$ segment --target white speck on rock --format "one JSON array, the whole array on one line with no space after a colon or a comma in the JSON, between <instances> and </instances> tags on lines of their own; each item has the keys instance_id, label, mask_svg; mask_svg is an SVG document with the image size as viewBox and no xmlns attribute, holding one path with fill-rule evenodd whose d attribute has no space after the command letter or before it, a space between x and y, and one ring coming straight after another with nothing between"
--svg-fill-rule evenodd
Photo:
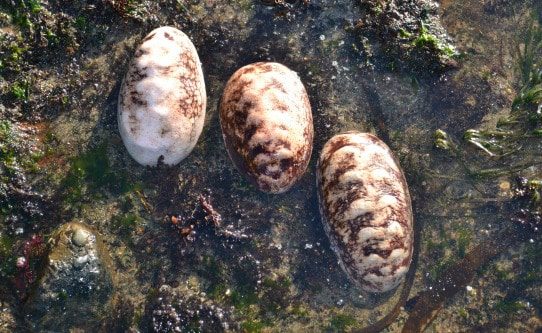
<instances>
[{"instance_id":1,"label":"white speck on rock","mask_svg":"<svg viewBox=\"0 0 542 333\"><path fill-rule=\"evenodd\" d=\"M25 266L26 262L27 262L25 257L18 257L16 263L16 267L21 268Z\"/></svg>"}]
</instances>

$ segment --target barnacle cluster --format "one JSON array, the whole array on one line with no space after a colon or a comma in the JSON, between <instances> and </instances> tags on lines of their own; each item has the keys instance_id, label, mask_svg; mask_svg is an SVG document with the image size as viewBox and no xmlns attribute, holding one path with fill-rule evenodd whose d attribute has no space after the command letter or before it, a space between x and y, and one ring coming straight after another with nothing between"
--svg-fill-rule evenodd
<instances>
[{"instance_id":1,"label":"barnacle cluster","mask_svg":"<svg viewBox=\"0 0 542 333\"><path fill-rule=\"evenodd\" d=\"M168 285L162 285L159 290L157 296L149 310L151 330L155 332L222 332L235 328L228 311L220 307L208 300L202 295L187 293L188 295L180 293Z\"/></svg>"}]
</instances>

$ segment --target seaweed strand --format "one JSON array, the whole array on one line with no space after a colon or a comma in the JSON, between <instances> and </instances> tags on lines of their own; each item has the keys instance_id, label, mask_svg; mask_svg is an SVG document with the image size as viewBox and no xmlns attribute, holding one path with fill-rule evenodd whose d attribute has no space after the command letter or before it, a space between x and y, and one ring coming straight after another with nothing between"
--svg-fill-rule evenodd
<instances>
[{"instance_id":1,"label":"seaweed strand","mask_svg":"<svg viewBox=\"0 0 542 333\"><path fill-rule=\"evenodd\" d=\"M403 328L402 333L408 333L423 332L434 319L443 307L445 301L451 298L462 290L465 290L466 285L473 279L477 270L486 264L513 244L518 240L518 234L516 228L508 227L498 236L492 239L487 240L479 244L475 247L461 260L446 270L441 276L438 281L439 285L421 292L416 296L417 301Z\"/></svg>"}]
</instances>

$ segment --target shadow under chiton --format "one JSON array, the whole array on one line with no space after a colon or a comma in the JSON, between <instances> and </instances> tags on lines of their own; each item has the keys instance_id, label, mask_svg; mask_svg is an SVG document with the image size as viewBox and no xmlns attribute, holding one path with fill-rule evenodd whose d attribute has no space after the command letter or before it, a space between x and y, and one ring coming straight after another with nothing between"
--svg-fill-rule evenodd
<instances>
[{"instance_id":1,"label":"shadow under chiton","mask_svg":"<svg viewBox=\"0 0 542 333\"><path fill-rule=\"evenodd\" d=\"M150 32L136 51L121 88L118 104L118 124L121 136L126 147L131 156L141 165L156 166L161 158L164 164L175 165L185 158L192 150L196 144L203 127L206 105L206 95L204 79L200 61L196 49L188 37L178 29L171 27L160 27Z\"/></svg>"},{"instance_id":2,"label":"shadow under chiton","mask_svg":"<svg viewBox=\"0 0 542 333\"><path fill-rule=\"evenodd\" d=\"M227 83L220 105L220 117L224 140L230 157L238 169L246 175L250 181L262 191L270 193L281 193L286 191L303 175L309 162L313 144L313 126L311 108L306 91L297 74L282 64L267 62L260 62L245 66L234 73Z\"/></svg>"},{"instance_id":3,"label":"shadow under chiton","mask_svg":"<svg viewBox=\"0 0 542 333\"><path fill-rule=\"evenodd\" d=\"M325 145L318 162L317 179L320 208L323 223L333 248L339 258L340 264L350 279L363 289L370 292L386 292L396 287L408 271L412 256L413 244L413 224L411 202L406 181L397 161L388 147L373 134L350 132L332 137Z\"/></svg>"}]
</instances>

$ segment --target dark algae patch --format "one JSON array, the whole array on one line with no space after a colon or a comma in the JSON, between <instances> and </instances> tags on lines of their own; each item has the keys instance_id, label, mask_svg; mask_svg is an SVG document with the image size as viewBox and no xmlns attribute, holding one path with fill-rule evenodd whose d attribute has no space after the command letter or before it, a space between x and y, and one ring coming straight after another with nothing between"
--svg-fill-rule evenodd
<instances>
[{"instance_id":1,"label":"dark algae patch","mask_svg":"<svg viewBox=\"0 0 542 333\"><path fill-rule=\"evenodd\" d=\"M73 158L70 164L71 168L63 182L63 186L66 190L66 200L69 202L76 202L82 200L85 195L93 196L101 196L105 194L103 190L109 191L116 194L123 194L134 188L134 184L129 183L127 177L121 173L112 170L107 152L108 146L105 142L91 149L77 157Z\"/></svg>"},{"instance_id":2,"label":"dark algae patch","mask_svg":"<svg viewBox=\"0 0 542 333\"><path fill-rule=\"evenodd\" d=\"M451 332L478 331L536 332L542 325L540 218L542 121L539 111L542 100L540 5L535 1L324 0L296 1L97 0L0 0L0 331L36 331L40 325L55 325L66 331L84 330L86 325L99 332L321 332L420 331ZM404 171L412 199L419 258L406 282L382 296L365 292L352 285L340 267L321 224L315 185L315 162L325 142L334 135L354 130L376 133L395 153ZM203 131L194 151L177 166L140 167L130 156L121 141L116 118L119 91L133 53L149 31L168 24L188 34L198 51L204 73L208 103ZM288 192L278 195L263 194L252 187L230 161L222 138L218 109L226 81L238 68L260 61L280 62L297 73L307 92L314 122L314 150L306 172ZM100 252L111 278L71 284L69 276L90 276L95 258L80 251L70 258L57 246L55 230L83 223L104 242ZM43 269L52 250L70 264L57 271L64 274L52 284L39 278L57 275ZM70 252L85 241L84 234L62 240ZM57 305L58 318L48 317L45 310L49 301Z\"/></svg>"},{"instance_id":3,"label":"dark algae patch","mask_svg":"<svg viewBox=\"0 0 542 333\"><path fill-rule=\"evenodd\" d=\"M330 322L328 331L333 332L343 332L350 327L355 325L357 324L357 320L351 315L341 314L340 314L333 316Z\"/></svg>"}]
</instances>

